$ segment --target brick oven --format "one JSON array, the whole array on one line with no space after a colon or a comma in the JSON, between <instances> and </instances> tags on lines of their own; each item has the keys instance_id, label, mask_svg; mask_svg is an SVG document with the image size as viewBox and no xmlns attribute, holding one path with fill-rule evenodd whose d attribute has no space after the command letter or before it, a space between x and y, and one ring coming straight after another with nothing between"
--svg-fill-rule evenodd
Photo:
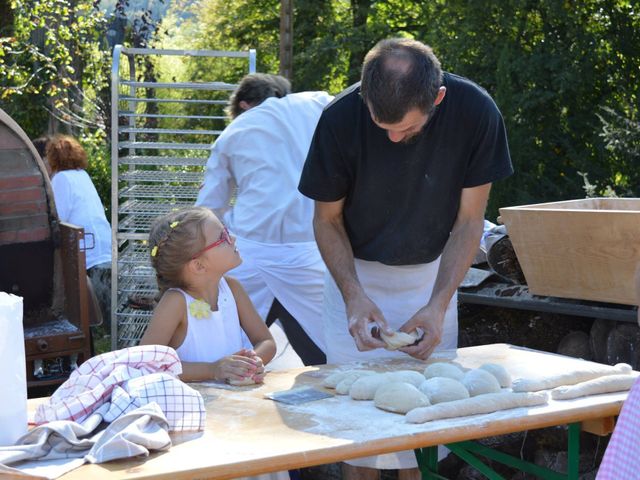
<instances>
[{"instance_id":1,"label":"brick oven","mask_svg":"<svg viewBox=\"0 0 640 480\"><path fill-rule=\"evenodd\" d=\"M90 356L91 345L89 328L91 312L98 312L87 283L84 247L84 229L58 221L51 185L44 165L37 152L24 132L4 111L0 110L0 290L23 297L24 312L23 319L28 387L56 385L63 382L73 368Z\"/></svg>"}]
</instances>

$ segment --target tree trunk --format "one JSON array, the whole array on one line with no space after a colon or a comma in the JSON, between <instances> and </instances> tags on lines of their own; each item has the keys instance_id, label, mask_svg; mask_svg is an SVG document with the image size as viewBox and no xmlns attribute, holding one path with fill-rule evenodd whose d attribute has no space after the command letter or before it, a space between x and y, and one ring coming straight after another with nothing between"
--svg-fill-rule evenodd
<instances>
[{"instance_id":1,"label":"tree trunk","mask_svg":"<svg viewBox=\"0 0 640 480\"><path fill-rule=\"evenodd\" d=\"M11 0L0 0L0 36L9 37L13 36L14 28L14 16L13 11L10 5Z\"/></svg>"},{"instance_id":2,"label":"tree trunk","mask_svg":"<svg viewBox=\"0 0 640 480\"><path fill-rule=\"evenodd\" d=\"M352 21L354 37L350 53L348 77L348 84L356 83L360 78L362 62L369 48L369 40L366 25L368 16L371 9L372 0L351 0Z\"/></svg>"}]
</instances>

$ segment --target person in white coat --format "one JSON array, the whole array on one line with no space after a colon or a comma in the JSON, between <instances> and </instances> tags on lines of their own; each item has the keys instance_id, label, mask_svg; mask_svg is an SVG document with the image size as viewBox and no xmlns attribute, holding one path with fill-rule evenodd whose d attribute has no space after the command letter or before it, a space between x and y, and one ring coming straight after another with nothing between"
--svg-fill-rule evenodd
<instances>
[{"instance_id":1,"label":"person in white coat","mask_svg":"<svg viewBox=\"0 0 640 480\"><path fill-rule=\"evenodd\" d=\"M237 245L245 262L229 274L241 282L262 318L266 319L272 307L283 306L278 314L291 345L305 365L325 363L325 344L321 318L325 267L315 242L312 223L314 203L298 191L297 185L316 125L324 107L333 99L325 92L289 93L290 85L284 77L264 74L251 74L243 78L231 99L230 113L233 120L216 141L207 164L204 182L195 205L208 207L222 214L225 224L237 237Z\"/></svg>"}]
</instances>

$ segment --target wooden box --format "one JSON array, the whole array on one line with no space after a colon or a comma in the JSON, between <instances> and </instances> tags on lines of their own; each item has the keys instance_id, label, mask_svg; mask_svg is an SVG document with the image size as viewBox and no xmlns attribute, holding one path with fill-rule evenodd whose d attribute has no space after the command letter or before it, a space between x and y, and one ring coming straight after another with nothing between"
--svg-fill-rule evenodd
<instances>
[{"instance_id":1,"label":"wooden box","mask_svg":"<svg viewBox=\"0 0 640 480\"><path fill-rule=\"evenodd\" d=\"M635 270L640 262L640 198L591 198L584 199L502 208L500 212L532 294L624 304L637 305L634 281Z\"/></svg>"}]
</instances>

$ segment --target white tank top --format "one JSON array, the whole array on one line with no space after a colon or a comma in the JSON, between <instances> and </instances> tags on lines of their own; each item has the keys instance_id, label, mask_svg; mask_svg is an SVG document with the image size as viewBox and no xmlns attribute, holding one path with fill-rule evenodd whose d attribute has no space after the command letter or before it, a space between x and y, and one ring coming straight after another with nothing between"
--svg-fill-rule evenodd
<instances>
[{"instance_id":1,"label":"white tank top","mask_svg":"<svg viewBox=\"0 0 640 480\"><path fill-rule=\"evenodd\" d=\"M252 344L242 329L239 320L236 302L232 292L223 276L219 284L218 307L216 311L211 311L209 318L194 318L190 312L189 305L197 300L181 289L172 289L182 293L186 301L187 325L187 332L182 344L175 350L182 361L191 362L215 362L221 358L235 353L244 348L252 349Z\"/></svg>"}]
</instances>

